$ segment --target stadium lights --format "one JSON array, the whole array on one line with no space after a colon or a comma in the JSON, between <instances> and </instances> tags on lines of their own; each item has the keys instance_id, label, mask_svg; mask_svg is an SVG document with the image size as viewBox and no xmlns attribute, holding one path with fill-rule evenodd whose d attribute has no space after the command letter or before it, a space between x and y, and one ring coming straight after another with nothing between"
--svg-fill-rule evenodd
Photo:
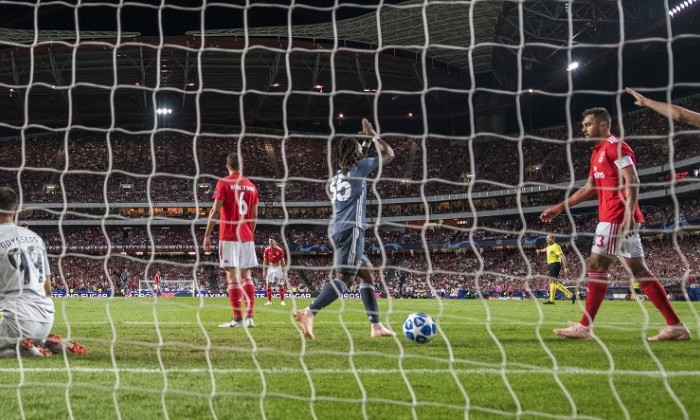
<instances>
[{"instance_id":1,"label":"stadium lights","mask_svg":"<svg viewBox=\"0 0 700 420\"><path fill-rule=\"evenodd\" d=\"M413 116L413 113L412 112L408 112L407 116L410 118L414 117Z\"/></svg>"},{"instance_id":2,"label":"stadium lights","mask_svg":"<svg viewBox=\"0 0 700 420\"><path fill-rule=\"evenodd\" d=\"M579 67L579 63L574 61L575 62L570 63L567 68L566 70L569 72L570 72L578 68Z\"/></svg>"},{"instance_id":3,"label":"stadium lights","mask_svg":"<svg viewBox=\"0 0 700 420\"><path fill-rule=\"evenodd\" d=\"M158 115L163 115L172 114L172 109L170 108L159 108L155 110Z\"/></svg>"},{"instance_id":4,"label":"stadium lights","mask_svg":"<svg viewBox=\"0 0 700 420\"><path fill-rule=\"evenodd\" d=\"M344 117L344 113L339 113L338 116L339 119L344 119L345 115Z\"/></svg>"},{"instance_id":5,"label":"stadium lights","mask_svg":"<svg viewBox=\"0 0 700 420\"><path fill-rule=\"evenodd\" d=\"M196 85L196 83L194 82L188 82L186 85L186 86L191 87L197 86Z\"/></svg>"},{"instance_id":6,"label":"stadium lights","mask_svg":"<svg viewBox=\"0 0 700 420\"><path fill-rule=\"evenodd\" d=\"M273 83L269 86L274 87L276 88L281 86L281 83L277 82L276 82L274 83Z\"/></svg>"},{"instance_id":7,"label":"stadium lights","mask_svg":"<svg viewBox=\"0 0 700 420\"><path fill-rule=\"evenodd\" d=\"M669 16L673 18L674 16L687 8L688 8L698 1L699 0L686 0L682 2L681 2L674 7L670 10L669 11Z\"/></svg>"}]
</instances>

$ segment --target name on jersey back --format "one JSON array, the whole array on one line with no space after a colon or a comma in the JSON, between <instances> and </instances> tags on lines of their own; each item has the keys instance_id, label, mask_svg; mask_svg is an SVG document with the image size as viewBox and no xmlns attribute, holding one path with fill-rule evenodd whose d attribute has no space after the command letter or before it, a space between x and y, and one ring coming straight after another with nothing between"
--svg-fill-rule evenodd
<instances>
[{"instance_id":1,"label":"name on jersey back","mask_svg":"<svg viewBox=\"0 0 700 420\"><path fill-rule=\"evenodd\" d=\"M230 185L230 189L233 190L240 190L251 191L251 192L255 191L255 188L250 186L237 184L232 184L234 185Z\"/></svg>"},{"instance_id":2,"label":"name on jersey back","mask_svg":"<svg viewBox=\"0 0 700 420\"><path fill-rule=\"evenodd\" d=\"M4 248L3 249L11 247L21 243L35 244L39 244L39 238L30 236L28 237L17 237L12 239L0 241L0 248Z\"/></svg>"}]
</instances>

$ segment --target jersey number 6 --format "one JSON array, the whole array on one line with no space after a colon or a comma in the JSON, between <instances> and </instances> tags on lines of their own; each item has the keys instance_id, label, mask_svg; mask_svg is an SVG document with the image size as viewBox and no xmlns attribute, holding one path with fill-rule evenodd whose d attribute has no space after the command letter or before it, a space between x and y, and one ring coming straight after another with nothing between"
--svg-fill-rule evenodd
<instances>
[{"instance_id":1,"label":"jersey number 6","mask_svg":"<svg viewBox=\"0 0 700 420\"><path fill-rule=\"evenodd\" d=\"M239 213L242 217L248 213L248 205L244 198L245 193L244 192L240 192L240 194L238 198L238 207Z\"/></svg>"}]
</instances>

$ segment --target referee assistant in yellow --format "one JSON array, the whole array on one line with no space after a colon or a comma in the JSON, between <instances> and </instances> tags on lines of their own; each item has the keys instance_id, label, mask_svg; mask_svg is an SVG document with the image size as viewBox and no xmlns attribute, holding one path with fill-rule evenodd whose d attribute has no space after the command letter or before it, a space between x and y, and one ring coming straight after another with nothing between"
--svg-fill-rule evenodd
<instances>
[{"instance_id":1,"label":"referee assistant in yellow","mask_svg":"<svg viewBox=\"0 0 700 420\"><path fill-rule=\"evenodd\" d=\"M563 267L565 273L568 273L568 268L566 263L566 259L560 246L560 245L555 242L554 236L550 234L546 237L547 247L536 251L537 253L544 252L546 253L549 275L549 289L550 295L548 301L544 302L546 304L554 304L556 290L559 290L571 299L572 304L574 304L576 300L576 295L567 289L559 280L560 272Z\"/></svg>"}]
</instances>

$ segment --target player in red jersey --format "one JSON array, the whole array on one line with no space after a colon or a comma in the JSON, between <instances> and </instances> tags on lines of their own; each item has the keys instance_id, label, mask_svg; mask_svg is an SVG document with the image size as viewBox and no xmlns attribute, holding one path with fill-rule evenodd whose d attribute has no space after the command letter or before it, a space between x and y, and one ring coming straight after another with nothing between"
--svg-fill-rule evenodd
<instances>
[{"instance_id":1,"label":"player in red jersey","mask_svg":"<svg viewBox=\"0 0 700 420\"><path fill-rule=\"evenodd\" d=\"M219 327L255 327L253 317L255 298L255 286L251 278L251 268L256 267L258 263L254 245L254 232L257 220L258 198L257 187L241 174L238 154L234 152L227 156L226 165L229 175L218 181L213 196L214 204L210 212L203 242L203 250L211 251L211 234L216 223L220 220L219 237L219 251L220 265L226 272L229 299L233 310L233 317L230 322L220 324ZM245 296L247 309L245 320L242 315L241 296Z\"/></svg>"},{"instance_id":2,"label":"player in red jersey","mask_svg":"<svg viewBox=\"0 0 700 420\"><path fill-rule=\"evenodd\" d=\"M284 300L285 296L286 262L284 250L278 246L275 238L270 238L268 247L264 250L263 257L263 276L266 280L266 289L267 301L265 305L271 305L272 284L278 284L280 296L282 306L286 305Z\"/></svg>"},{"instance_id":3,"label":"player in red jersey","mask_svg":"<svg viewBox=\"0 0 700 420\"><path fill-rule=\"evenodd\" d=\"M159 296L161 295L160 285L161 281L160 271L159 272L158 270L154 276L154 286L153 291L154 295Z\"/></svg>"},{"instance_id":4,"label":"player in red jersey","mask_svg":"<svg viewBox=\"0 0 700 420\"><path fill-rule=\"evenodd\" d=\"M639 184L634 153L627 143L610 134L611 116L605 108L592 108L583 112L582 132L586 138L595 141L596 145L591 158L591 166L587 183L564 201L545 210L540 217L542 221L549 222L560 215L567 207L572 207L588 199L597 193L599 220L587 266L588 288L584 313L579 323L569 322L569 328L554 329L555 333L565 338L592 338L592 323L607 292L608 269L612 262L619 257L633 277L631 281L638 281L642 290L664 317L667 325L657 336L649 337L649 341L680 340L690 340L690 333L675 313L660 282L647 266L644 257L639 229L644 220L638 204Z\"/></svg>"}]
</instances>

